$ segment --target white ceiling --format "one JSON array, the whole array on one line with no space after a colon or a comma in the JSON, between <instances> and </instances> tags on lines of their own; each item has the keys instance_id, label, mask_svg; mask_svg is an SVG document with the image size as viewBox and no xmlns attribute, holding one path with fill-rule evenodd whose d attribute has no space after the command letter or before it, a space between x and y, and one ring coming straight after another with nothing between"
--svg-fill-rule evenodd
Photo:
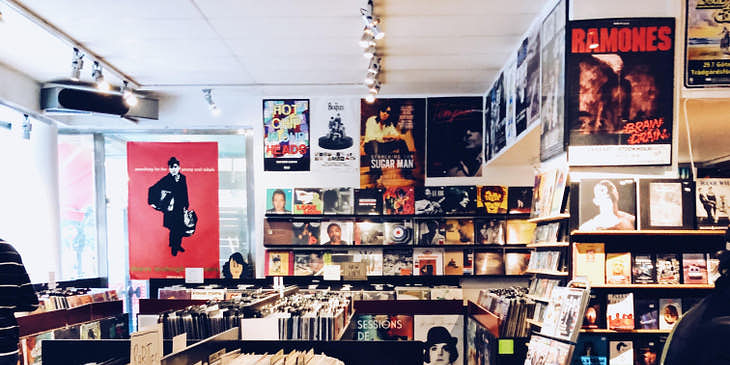
<instances>
[{"instance_id":1,"label":"white ceiling","mask_svg":"<svg viewBox=\"0 0 730 365\"><path fill-rule=\"evenodd\" d=\"M19 3L67 34L148 89L169 89L177 86L238 85L249 87L347 85L360 88L368 62L358 45L363 26L358 10L366 4L366 0L266 0L20 0ZM455 0L451 1L423 0L375 1L375 12L381 19L386 36L377 46L384 59L383 94L480 94L484 92L499 69L514 52L524 32L550 0L513 1L508 3L502 0ZM57 40L27 21L8 14L0 24L0 61L42 82L68 77L72 52L69 45ZM89 78L91 62L87 62L84 73ZM7 4L0 2L0 11L7 12Z\"/></svg>"}]
</instances>

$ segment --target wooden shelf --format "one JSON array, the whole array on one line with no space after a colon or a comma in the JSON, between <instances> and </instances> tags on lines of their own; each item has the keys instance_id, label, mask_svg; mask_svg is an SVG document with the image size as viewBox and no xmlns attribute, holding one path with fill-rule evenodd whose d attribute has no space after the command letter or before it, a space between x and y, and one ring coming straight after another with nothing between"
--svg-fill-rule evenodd
<instances>
[{"instance_id":1,"label":"wooden shelf","mask_svg":"<svg viewBox=\"0 0 730 365\"><path fill-rule=\"evenodd\" d=\"M544 323L536 321L532 319L526 319L525 321L529 324L540 327L542 327Z\"/></svg>"},{"instance_id":2,"label":"wooden shelf","mask_svg":"<svg viewBox=\"0 0 730 365\"><path fill-rule=\"evenodd\" d=\"M486 168L499 166L500 167L511 167L519 165L523 165L535 162L540 163L540 131L541 133L540 123L534 123L526 128L526 130L521 133L511 145L507 145L490 159L486 163L484 167Z\"/></svg>"},{"instance_id":3,"label":"wooden shelf","mask_svg":"<svg viewBox=\"0 0 730 365\"><path fill-rule=\"evenodd\" d=\"M570 218L570 214L566 213L562 213L560 214L543 217L539 217L528 219L528 222L535 223L540 223L556 221L565 219Z\"/></svg>"},{"instance_id":4,"label":"wooden shelf","mask_svg":"<svg viewBox=\"0 0 730 365\"><path fill-rule=\"evenodd\" d=\"M528 294L526 294L525 297L533 300L536 301L544 302L549 303L550 301L550 299L548 298L540 297Z\"/></svg>"},{"instance_id":5,"label":"wooden shelf","mask_svg":"<svg viewBox=\"0 0 730 365\"><path fill-rule=\"evenodd\" d=\"M571 236L716 236L720 237L725 235L725 230L611 230L589 231L584 231L576 230L571 232Z\"/></svg>"},{"instance_id":6,"label":"wooden shelf","mask_svg":"<svg viewBox=\"0 0 730 365\"><path fill-rule=\"evenodd\" d=\"M621 330L597 329L580 329L580 333L589 333L612 334L668 334L672 331L668 330L648 329Z\"/></svg>"},{"instance_id":7,"label":"wooden shelf","mask_svg":"<svg viewBox=\"0 0 730 365\"><path fill-rule=\"evenodd\" d=\"M553 276L567 277L569 274L568 272L554 271L547 271L533 270L529 270L525 272L528 274L548 275Z\"/></svg>"},{"instance_id":8,"label":"wooden shelf","mask_svg":"<svg viewBox=\"0 0 730 365\"><path fill-rule=\"evenodd\" d=\"M547 242L543 243L539 243L529 244L525 246L528 248L544 248L563 247L567 247L571 244L568 242Z\"/></svg>"},{"instance_id":9,"label":"wooden shelf","mask_svg":"<svg viewBox=\"0 0 730 365\"><path fill-rule=\"evenodd\" d=\"M591 288L609 288L624 289L622 288L631 289L642 289L640 288L649 289L713 289L715 284L596 284L591 286Z\"/></svg>"}]
</instances>

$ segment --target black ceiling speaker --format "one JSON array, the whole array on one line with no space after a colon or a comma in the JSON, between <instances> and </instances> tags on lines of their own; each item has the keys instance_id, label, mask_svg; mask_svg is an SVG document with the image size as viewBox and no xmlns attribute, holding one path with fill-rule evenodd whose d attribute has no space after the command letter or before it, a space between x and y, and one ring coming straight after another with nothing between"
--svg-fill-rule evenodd
<instances>
[{"instance_id":1,"label":"black ceiling speaker","mask_svg":"<svg viewBox=\"0 0 730 365\"><path fill-rule=\"evenodd\" d=\"M113 92L102 92L92 86L84 85L72 85L52 84L44 86L41 90L41 109L48 114L106 114L134 118L158 119L158 100L138 94L138 103L133 107L127 106L121 94Z\"/></svg>"}]
</instances>

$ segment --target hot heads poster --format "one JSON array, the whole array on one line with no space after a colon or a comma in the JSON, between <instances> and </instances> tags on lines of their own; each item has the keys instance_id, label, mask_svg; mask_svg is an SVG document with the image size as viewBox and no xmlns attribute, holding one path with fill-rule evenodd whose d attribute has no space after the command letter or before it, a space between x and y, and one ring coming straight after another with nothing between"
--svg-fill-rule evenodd
<instances>
[{"instance_id":1,"label":"hot heads poster","mask_svg":"<svg viewBox=\"0 0 730 365\"><path fill-rule=\"evenodd\" d=\"M309 137L310 111L308 99L285 99L281 100L263 100L264 142L264 163L265 171L309 171L310 167Z\"/></svg>"},{"instance_id":2,"label":"hot heads poster","mask_svg":"<svg viewBox=\"0 0 730 365\"><path fill-rule=\"evenodd\" d=\"M730 0L687 0L686 31L686 50L685 87L730 86Z\"/></svg>"},{"instance_id":3,"label":"hot heads poster","mask_svg":"<svg viewBox=\"0 0 730 365\"><path fill-rule=\"evenodd\" d=\"M483 152L483 128L482 97L445 97L445 98L428 98L428 112L427 177L434 177L478 176L482 176Z\"/></svg>"},{"instance_id":4,"label":"hot heads poster","mask_svg":"<svg viewBox=\"0 0 730 365\"><path fill-rule=\"evenodd\" d=\"M132 279L184 277L186 267L203 267L205 278L219 278L218 165L218 147L216 142L159 143L155 142L127 142L128 190L128 218L130 275Z\"/></svg>"},{"instance_id":5,"label":"hot heads poster","mask_svg":"<svg viewBox=\"0 0 730 365\"><path fill-rule=\"evenodd\" d=\"M320 98L312 101L312 121L311 125L312 137L312 171L316 170L321 172L334 171L352 172L357 170L359 166L358 140L359 134L359 106L356 99L334 98Z\"/></svg>"},{"instance_id":6,"label":"hot heads poster","mask_svg":"<svg viewBox=\"0 0 730 365\"><path fill-rule=\"evenodd\" d=\"M568 31L569 46L566 67L566 120L569 140L568 155L569 164L580 166L611 165L666 165L671 163L673 113L674 37L674 18L633 18L588 20L571 22Z\"/></svg>"},{"instance_id":7,"label":"hot heads poster","mask_svg":"<svg viewBox=\"0 0 730 365\"><path fill-rule=\"evenodd\" d=\"M368 103L361 99L360 160L360 188L411 186L423 186L424 180L425 99L378 99L373 103Z\"/></svg>"}]
</instances>

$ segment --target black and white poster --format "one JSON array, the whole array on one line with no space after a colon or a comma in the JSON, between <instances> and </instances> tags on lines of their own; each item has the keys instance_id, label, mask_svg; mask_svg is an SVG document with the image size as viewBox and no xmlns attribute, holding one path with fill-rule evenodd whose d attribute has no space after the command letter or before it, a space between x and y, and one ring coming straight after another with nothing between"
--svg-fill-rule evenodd
<instances>
[{"instance_id":1,"label":"black and white poster","mask_svg":"<svg viewBox=\"0 0 730 365\"><path fill-rule=\"evenodd\" d=\"M311 127L312 171L329 172L337 171L346 172L358 171L359 165L359 99L333 98L320 98L312 100Z\"/></svg>"},{"instance_id":2,"label":"black and white poster","mask_svg":"<svg viewBox=\"0 0 730 365\"><path fill-rule=\"evenodd\" d=\"M517 135L515 121L515 107L516 102L515 98L516 70L516 60L512 57L504 69L504 80L503 85L504 89L504 97L506 105L505 137L506 141L506 146L511 146L516 141Z\"/></svg>"},{"instance_id":3,"label":"black and white poster","mask_svg":"<svg viewBox=\"0 0 730 365\"><path fill-rule=\"evenodd\" d=\"M424 365L445 364L456 365L460 365L464 364L464 354L462 353L464 348L463 336L464 332L464 316L460 315L414 315L414 340L425 341L424 352Z\"/></svg>"},{"instance_id":4,"label":"black and white poster","mask_svg":"<svg viewBox=\"0 0 730 365\"><path fill-rule=\"evenodd\" d=\"M540 56L539 49L540 41L539 32L537 32L538 27L535 27L522 42L517 55L516 71L515 110L515 118L516 134L519 135L535 122L539 120L540 100Z\"/></svg>"},{"instance_id":5,"label":"black and white poster","mask_svg":"<svg viewBox=\"0 0 730 365\"><path fill-rule=\"evenodd\" d=\"M484 96L483 108L484 120L484 130L483 132L484 140L483 144L484 148L484 158L485 162L490 160L492 157L492 151L491 144L492 146L491 133L491 89Z\"/></svg>"},{"instance_id":6,"label":"black and white poster","mask_svg":"<svg viewBox=\"0 0 730 365\"><path fill-rule=\"evenodd\" d=\"M565 38L566 0L561 0L544 20L540 30L541 44L540 69L541 75L541 97L540 118L542 125L540 153L540 158L542 162L564 151L564 106L565 80L564 76L565 54Z\"/></svg>"},{"instance_id":7,"label":"black and white poster","mask_svg":"<svg viewBox=\"0 0 730 365\"><path fill-rule=\"evenodd\" d=\"M680 179L641 179L639 184L640 218L640 229L694 229L695 213L695 195L694 182Z\"/></svg>"},{"instance_id":8,"label":"black and white poster","mask_svg":"<svg viewBox=\"0 0 730 365\"><path fill-rule=\"evenodd\" d=\"M490 135L490 140L492 152L492 157L496 156L506 145L506 102L503 83L504 79L503 73L500 75L493 85L490 92L491 96L491 102Z\"/></svg>"},{"instance_id":9,"label":"black and white poster","mask_svg":"<svg viewBox=\"0 0 730 365\"><path fill-rule=\"evenodd\" d=\"M730 203L730 179L724 178L698 178L696 181L696 211L697 223L700 228L710 228L714 227L723 228L727 227L730 222L728 218L728 210Z\"/></svg>"},{"instance_id":10,"label":"black and white poster","mask_svg":"<svg viewBox=\"0 0 730 365\"><path fill-rule=\"evenodd\" d=\"M579 190L579 229L583 231L606 230L636 230L636 182L632 179L586 179L580 181Z\"/></svg>"},{"instance_id":11,"label":"black and white poster","mask_svg":"<svg viewBox=\"0 0 730 365\"><path fill-rule=\"evenodd\" d=\"M674 91L674 18L587 19L570 22L568 32L569 43L566 61L566 125L568 129L568 163L575 166L666 165L671 164Z\"/></svg>"},{"instance_id":12,"label":"black and white poster","mask_svg":"<svg viewBox=\"0 0 730 365\"><path fill-rule=\"evenodd\" d=\"M427 177L482 176L483 155L483 130L482 97L444 97L444 98L427 98Z\"/></svg>"}]
</instances>

